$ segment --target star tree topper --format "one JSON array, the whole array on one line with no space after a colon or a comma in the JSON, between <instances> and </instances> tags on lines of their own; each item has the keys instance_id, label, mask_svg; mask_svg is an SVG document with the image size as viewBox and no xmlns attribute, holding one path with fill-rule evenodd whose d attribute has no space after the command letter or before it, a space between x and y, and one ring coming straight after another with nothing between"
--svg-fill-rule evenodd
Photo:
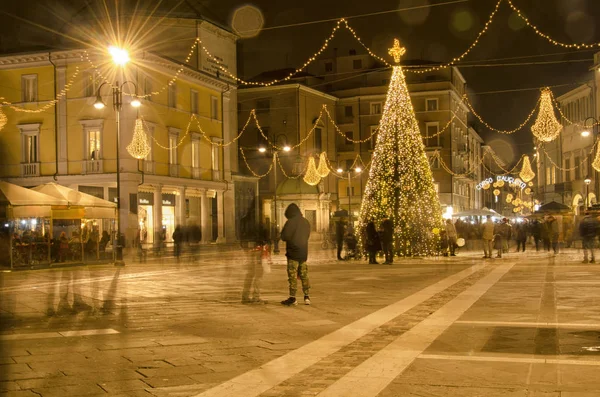
<instances>
[{"instance_id":1,"label":"star tree topper","mask_svg":"<svg viewBox=\"0 0 600 397\"><path fill-rule=\"evenodd\" d=\"M388 51L391 56L393 56L395 63L399 65L401 57L402 56L406 53L406 48L400 46L400 43L398 39L394 39L394 46Z\"/></svg>"}]
</instances>

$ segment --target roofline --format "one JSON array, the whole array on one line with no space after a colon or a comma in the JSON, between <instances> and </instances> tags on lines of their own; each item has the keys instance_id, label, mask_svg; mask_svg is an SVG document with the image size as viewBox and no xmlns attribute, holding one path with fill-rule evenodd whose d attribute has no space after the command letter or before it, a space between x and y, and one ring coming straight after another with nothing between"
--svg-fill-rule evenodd
<instances>
[{"instance_id":1,"label":"roofline","mask_svg":"<svg viewBox=\"0 0 600 397\"><path fill-rule=\"evenodd\" d=\"M568 99L569 97L574 95L586 89L592 90L593 83L593 79L588 82L589 83L583 84L567 92L556 98L558 102L561 102Z\"/></svg>"},{"instance_id":2,"label":"roofline","mask_svg":"<svg viewBox=\"0 0 600 397\"><path fill-rule=\"evenodd\" d=\"M330 100L338 102L339 98L309 87L305 85L298 83L294 83L294 84L274 85L266 87L239 88L238 89L238 96L244 93L249 93L270 91L274 91L284 89L299 89Z\"/></svg>"}]
</instances>

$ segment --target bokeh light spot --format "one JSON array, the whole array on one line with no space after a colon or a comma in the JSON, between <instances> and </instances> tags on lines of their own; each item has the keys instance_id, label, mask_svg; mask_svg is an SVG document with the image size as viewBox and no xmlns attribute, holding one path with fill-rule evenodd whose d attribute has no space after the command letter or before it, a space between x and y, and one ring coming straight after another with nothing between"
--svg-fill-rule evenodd
<instances>
[{"instance_id":1,"label":"bokeh light spot","mask_svg":"<svg viewBox=\"0 0 600 397\"><path fill-rule=\"evenodd\" d=\"M525 21L515 12L512 12L508 19L508 25L511 30L516 31L523 29L526 25Z\"/></svg>"},{"instance_id":2,"label":"bokeh light spot","mask_svg":"<svg viewBox=\"0 0 600 397\"><path fill-rule=\"evenodd\" d=\"M471 11L467 10L461 10L456 12L452 16L451 25L454 30L458 32L465 32L469 30L473 27L474 21L473 15L472 15Z\"/></svg>"},{"instance_id":3,"label":"bokeh light spot","mask_svg":"<svg viewBox=\"0 0 600 397\"><path fill-rule=\"evenodd\" d=\"M414 7L423 7L412 10L402 11L397 11L400 18L405 24L413 26L423 24L427 19L430 13L431 8L427 6L430 4L429 0L399 0L398 10L407 9Z\"/></svg>"},{"instance_id":4,"label":"bokeh light spot","mask_svg":"<svg viewBox=\"0 0 600 397\"><path fill-rule=\"evenodd\" d=\"M232 23L232 27L236 34L243 38L247 38L256 37L260 32L264 24L264 17L262 12L257 7L250 5L245 5L235 10L233 16Z\"/></svg>"}]
</instances>

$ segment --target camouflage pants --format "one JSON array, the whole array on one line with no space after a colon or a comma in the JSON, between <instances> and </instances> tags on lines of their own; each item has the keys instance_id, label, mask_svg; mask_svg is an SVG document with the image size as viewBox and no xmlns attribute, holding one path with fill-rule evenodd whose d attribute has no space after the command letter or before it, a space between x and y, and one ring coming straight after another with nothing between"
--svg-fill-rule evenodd
<instances>
[{"instance_id":1,"label":"camouflage pants","mask_svg":"<svg viewBox=\"0 0 600 397\"><path fill-rule=\"evenodd\" d=\"M309 295L310 283L309 285L308 270L307 263L288 259L287 271L288 275L289 291L289 297L296 297L297 287L297 278L300 277L302 284L303 292L305 296Z\"/></svg>"}]
</instances>

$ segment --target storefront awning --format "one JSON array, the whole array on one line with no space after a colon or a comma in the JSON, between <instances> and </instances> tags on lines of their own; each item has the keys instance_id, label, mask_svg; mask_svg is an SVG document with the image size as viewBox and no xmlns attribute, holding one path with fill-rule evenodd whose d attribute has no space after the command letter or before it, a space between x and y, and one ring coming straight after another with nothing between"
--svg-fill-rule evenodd
<instances>
[{"instance_id":1,"label":"storefront awning","mask_svg":"<svg viewBox=\"0 0 600 397\"><path fill-rule=\"evenodd\" d=\"M91 219L112 219L116 218L116 204L112 202L105 200L96 197L55 183L47 183L31 189L33 190L54 197L66 200L70 208L64 209L56 208L52 211L54 219L80 219L84 218Z\"/></svg>"},{"instance_id":2,"label":"storefront awning","mask_svg":"<svg viewBox=\"0 0 600 397\"><path fill-rule=\"evenodd\" d=\"M63 199L48 195L6 182L0 180L0 206L7 207L6 217L10 219L30 217L49 217L51 214L51 206L63 206L67 205L67 201Z\"/></svg>"}]
</instances>

